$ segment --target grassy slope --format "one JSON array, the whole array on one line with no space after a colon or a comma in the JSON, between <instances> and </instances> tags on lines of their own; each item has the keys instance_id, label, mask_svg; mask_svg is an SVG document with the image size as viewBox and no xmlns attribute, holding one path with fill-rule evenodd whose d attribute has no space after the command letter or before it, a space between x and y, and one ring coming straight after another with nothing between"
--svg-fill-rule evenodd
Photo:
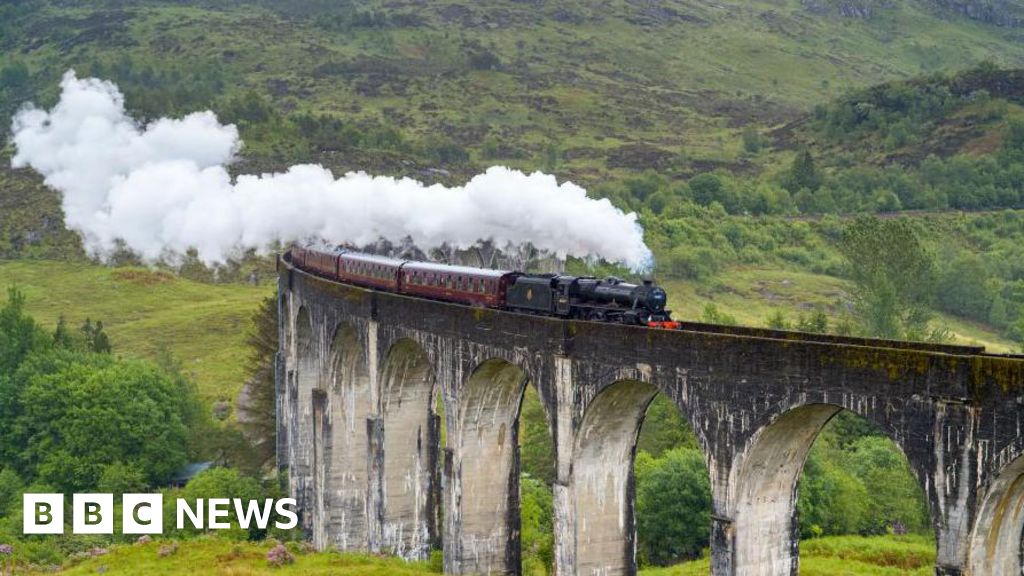
<instances>
[{"instance_id":1,"label":"grassy slope","mask_svg":"<svg viewBox=\"0 0 1024 576\"><path fill-rule=\"evenodd\" d=\"M894 536L872 537L842 536L803 541L801 547L800 576L926 576L934 573L935 548L933 543L920 536ZM644 576L706 576L709 572L708 559L686 563L669 568L643 570Z\"/></svg>"},{"instance_id":2,"label":"grassy slope","mask_svg":"<svg viewBox=\"0 0 1024 576\"><path fill-rule=\"evenodd\" d=\"M58 573L68 576L94 574L100 571L112 575L140 573L169 576L193 573L196 566L203 566L206 574L238 576L252 576L268 574L298 574L344 576L406 575L410 576L434 573L426 563L405 563L401 561L358 555L296 553L296 564L283 568L270 568L265 560L269 544L235 543L211 539L183 543L176 554L163 558L158 555L160 543L116 546L106 555L90 559L68 567ZM933 572L934 545L923 538L909 537L833 537L803 542L802 547L801 572L802 576L923 576ZM640 571L644 576L705 576L709 572L707 559L664 569L649 569Z\"/></svg>"},{"instance_id":3,"label":"grassy slope","mask_svg":"<svg viewBox=\"0 0 1024 576\"><path fill-rule=\"evenodd\" d=\"M110 554L95 558L70 567L59 573L71 576L101 573L131 575L139 574L172 576L193 574L200 565L204 574L231 576L250 576L278 574L321 576L411 576L434 573L423 563L407 563L399 560L352 554L296 554L296 563L283 567L268 566L266 555L272 545L265 543L235 543L213 539L188 542L181 545L176 553L163 558L158 555L162 543L154 542L142 545L116 546Z\"/></svg>"},{"instance_id":4,"label":"grassy slope","mask_svg":"<svg viewBox=\"0 0 1024 576\"><path fill-rule=\"evenodd\" d=\"M125 268L112 269L93 265L38 261L0 262L0 288L12 284L26 293L28 310L50 330L62 313L71 326L79 326L87 318L102 320L117 353L129 356L155 357L161 350L168 350L198 382L203 397L210 400L235 398L242 386L247 351L244 340L250 317L260 299L274 290L272 283L259 286L202 284L143 269Z\"/></svg>"},{"instance_id":5,"label":"grassy slope","mask_svg":"<svg viewBox=\"0 0 1024 576\"><path fill-rule=\"evenodd\" d=\"M834 322L841 312L836 300L843 299L851 288L848 283L835 277L807 272L774 268L733 268L717 277L712 287L675 280L662 281L670 296L669 305L677 318L688 319L699 318L707 303L714 303L719 310L735 317L740 324L752 326L763 326L767 318L776 311L781 311L789 321L795 321L800 313L808 314L818 308L823 308ZM935 323L949 327L959 343L984 345L991 352L1008 352L1017 350L1018 345L1004 338L989 327L952 316L939 314Z\"/></svg>"}]
</instances>

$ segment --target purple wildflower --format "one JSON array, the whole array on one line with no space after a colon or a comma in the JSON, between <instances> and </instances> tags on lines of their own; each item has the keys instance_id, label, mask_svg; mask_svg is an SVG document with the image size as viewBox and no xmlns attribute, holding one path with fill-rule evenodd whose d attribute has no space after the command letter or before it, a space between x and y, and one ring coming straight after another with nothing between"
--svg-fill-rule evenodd
<instances>
[{"instance_id":1,"label":"purple wildflower","mask_svg":"<svg viewBox=\"0 0 1024 576\"><path fill-rule=\"evenodd\" d=\"M295 560L294 556L290 553L284 545L278 544L267 553L267 562L272 566L280 567L285 565L292 564Z\"/></svg>"}]
</instances>

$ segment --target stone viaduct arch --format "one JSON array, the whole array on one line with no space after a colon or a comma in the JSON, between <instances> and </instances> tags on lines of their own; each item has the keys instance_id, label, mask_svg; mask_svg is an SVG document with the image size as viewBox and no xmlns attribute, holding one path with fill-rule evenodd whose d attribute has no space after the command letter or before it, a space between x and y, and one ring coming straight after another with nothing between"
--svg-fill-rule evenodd
<instances>
[{"instance_id":1,"label":"stone viaduct arch","mask_svg":"<svg viewBox=\"0 0 1024 576\"><path fill-rule=\"evenodd\" d=\"M891 342L696 325L681 331L644 330L625 326L557 320L453 305L358 289L314 278L280 263L281 349L278 356L279 464L288 471L289 489L306 512L302 523L318 546L393 552L420 559L442 539L447 573L512 574L519 569L518 461L517 420L525 386L535 384L549 421L555 452L554 509L557 574L635 574L632 467L637 432L648 404L659 391L669 397L692 425L706 456L712 489L712 571L715 576L797 574L799 565L794 510L795 486L809 448L821 427L841 409L850 409L879 426L901 447L925 492L937 532L937 575L1018 574L1024 511L1024 460L1019 459L1024 427L1024 358L989 355L977 348ZM1002 564L984 561L988 552L1017 552ZM444 404L444 422L431 410L436 397Z\"/></svg>"},{"instance_id":2,"label":"stone viaduct arch","mask_svg":"<svg viewBox=\"0 0 1024 576\"><path fill-rule=\"evenodd\" d=\"M383 519L382 542L385 550L409 558L427 558L431 547L438 544L437 505L440 494L438 467L440 424L438 415L434 413L435 378L429 358L421 345L408 338L396 341L390 348L381 368L381 412L383 419Z\"/></svg>"},{"instance_id":3,"label":"stone viaduct arch","mask_svg":"<svg viewBox=\"0 0 1024 576\"><path fill-rule=\"evenodd\" d=\"M576 572L580 574L627 574L636 570L636 553L633 487L633 467L637 438L647 408L659 391L653 385L637 380L619 380L600 391L589 406L580 424L572 457L573 467L572 486L576 524Z\"/></svg>"},{"instance_id":4,"label":"stone viaduct arch","mask_svg":"<svg viewBox=\"0 0 1024 576\"><path fill-rule=\"evenodd\" d=\"M990 574L1001 576L1015 576L1024 573L1024 451L1015 450L1016 456L1006 465L1001 468L986 491L972 533L969 570L971 575Z\"/></svg>"}]
</instances>

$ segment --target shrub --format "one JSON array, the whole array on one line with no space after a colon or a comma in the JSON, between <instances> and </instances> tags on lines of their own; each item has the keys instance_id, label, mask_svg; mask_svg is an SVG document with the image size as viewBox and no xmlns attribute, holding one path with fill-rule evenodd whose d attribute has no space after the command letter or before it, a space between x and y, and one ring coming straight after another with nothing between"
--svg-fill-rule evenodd
<instances>
[{"instance_id":1,"label":"shrub","mask_svg":"<svg viewBox=\"0 0 1024 576\"><path fill-rule=\"evenodd\" d=\"M647 564L666 565L686 559L697 558L709 542L711 504L710 485L706 466L699 449L677 448L666 452L661 458L654 459L644 452L638 454L635 467L636 479L636 511L640 561Z\"/></svg>"}]
</instances>

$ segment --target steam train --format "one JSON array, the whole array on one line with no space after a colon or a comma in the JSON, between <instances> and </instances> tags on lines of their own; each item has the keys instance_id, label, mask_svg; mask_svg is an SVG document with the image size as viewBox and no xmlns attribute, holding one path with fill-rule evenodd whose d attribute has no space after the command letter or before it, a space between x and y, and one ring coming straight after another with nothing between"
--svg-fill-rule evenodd
<instances>
[{"instance_id":1,"label":"steam train","mask_svg":"<svg viewBox=\"0 0 1024 576\"><path fill-rule=\"evenodd\" d=\"M403 260L346 250L326 252L302 247L292 247L284 256L285 260L301 270L332 280L384 291L462 304L556 317L666 328L679 328L666 307L667 297L665 290L646 280L640 285L628 283L613 277L602 279L552 274L534 274Z\"/></svg>"}]
</instances>

